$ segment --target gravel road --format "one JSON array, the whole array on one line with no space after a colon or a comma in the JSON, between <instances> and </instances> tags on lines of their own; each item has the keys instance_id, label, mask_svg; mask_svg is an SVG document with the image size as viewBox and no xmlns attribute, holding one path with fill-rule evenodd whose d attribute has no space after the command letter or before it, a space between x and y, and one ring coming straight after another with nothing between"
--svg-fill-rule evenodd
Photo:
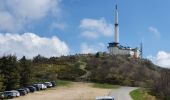
<instances>
[{"instance_id":1,"label":"gravel road","mask_svg":"<svg viewBox=\"0 0 170 100\"><path fill-rule=\"evenodd\" d=\"M130 92L138 88L132 87L120 87L122 88L112 90L109 94L109 96L113 96L115 99L116 100L132 100L132 99L129 94Z\"/></svg>"}]
</instances>

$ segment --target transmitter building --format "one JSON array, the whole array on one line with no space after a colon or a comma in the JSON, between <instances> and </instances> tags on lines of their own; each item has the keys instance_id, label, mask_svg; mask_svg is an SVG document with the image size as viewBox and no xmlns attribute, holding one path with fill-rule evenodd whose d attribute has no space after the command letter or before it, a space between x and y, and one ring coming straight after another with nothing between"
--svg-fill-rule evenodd
<instances>
[{"instance_id":1,"label":"transmitter building","mask_svg":"<svg viewBox=\"0 0 170 100\"><path fill-rule=\"evenodd\" d=\"M141 56L141 51L137 48L132 48L128 46L121 46L119 43L119 23L118 16L119 18L118 13L118 7L116 3L115 12L115 17L114 32L114 42L109 43L108 50L109 54L112 55L124 55L135 58L140 58Z\"/></svg>"}]
</instances>

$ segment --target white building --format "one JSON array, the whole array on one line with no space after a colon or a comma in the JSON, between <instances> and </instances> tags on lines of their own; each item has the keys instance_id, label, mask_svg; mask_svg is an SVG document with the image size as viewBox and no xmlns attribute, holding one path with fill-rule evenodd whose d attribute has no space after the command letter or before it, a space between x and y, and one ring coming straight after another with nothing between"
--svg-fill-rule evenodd
<instances>
[{"instance_id":1,"label":"white building","mask_svg":"<svg viewBox=\"0 0 170 100\"><path fill-rule=\"evenodd\" d=\"M139 58L140 58L140 50L137 48L133 48L133 49L129 47L126 47L119 45L119 30L118 15L118 9L116 4L115 17L115 25L114 32L115 30L114 35L115 41L111 43L110 42L108 48L109 54L114 55L126 55L130 57Z\"/></svg>"},{"instance_id":2,"label":"white building","mask_svg":"<svg viewBox=\"0 0 170 100\"><path fill-rule=\"evenodd\" d=\"M120 46L115 46L114 43L109 43L109 44L108 48L109 54L114 55L126 55L130 57L139 58L140 58L140 50L137 48L132 49L132 48Z\"/></svg>"}]
</instances>

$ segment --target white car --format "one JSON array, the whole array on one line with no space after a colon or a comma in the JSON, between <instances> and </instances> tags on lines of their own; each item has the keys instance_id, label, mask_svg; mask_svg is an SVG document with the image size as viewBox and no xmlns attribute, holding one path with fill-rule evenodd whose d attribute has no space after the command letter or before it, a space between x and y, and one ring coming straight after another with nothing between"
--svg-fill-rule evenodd
<instances>
[{"instance_id":1,"label":"white car","mask_svg":"<svg viewBox=\"0 0 170 100\"><path fill-rule=\"evenodd\" d=\"M114 100L114 97L108 96L105 96L101 97L96 97L96 100Z\"/></svg>"},{"instance_id":2,"label":"white car","mask_svg":"<svg viewBox=\"0 0 170 100\"><path fill-rule=\"evenodd\" d=\"M37 84L40 88L42 90L46 89L48 87L46 85L42 84Z\"/></svg>"},{"instance_id":3,"label":"white car","mask_svg":"<svg viewBox=\"0 0 170 100\"><path fill-rule=\"evenodd\" d=\"M42 84L42 89L46 89L48 87L46 85Z\"/></svg>"},{"instance_id":4,"label":"white car","mask_svg":"<svg viewBox=\"0 0 170 100\"><path fill-rule=\"evenodd\" d=\"M48 87L46 88L51 88L53 86L51 82L47 82L43 83Z\"/></svg>"},{"instance_id":5,"label":"white car","mask_svg":"<svg viewBox=\"0 0 170 100\"><path fill-rule=\"evenodd\" d=\"M20 93L19 92L15 90L11 90L11 92L15 92L17 97L21 96L20 95Z\"/></svg>"},{"instance_id":6,"label":"white car","mask_svg":"<svg viewBox=\"0 0 170 100\"><path fill-rule=\"evenodd\" d=\"M12 98L17 97L17 96L16 92L8 91L6 91L3 93L4 97L4 98L9 99L7 98ZM3 98L2 97L2 99L3 99Z\"/></svg>"}]
</instances>

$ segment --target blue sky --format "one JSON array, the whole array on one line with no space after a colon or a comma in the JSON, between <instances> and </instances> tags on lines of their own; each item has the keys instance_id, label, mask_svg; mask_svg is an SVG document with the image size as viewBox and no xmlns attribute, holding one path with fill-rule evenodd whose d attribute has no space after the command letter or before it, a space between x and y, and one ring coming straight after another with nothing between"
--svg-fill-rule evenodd
<instances>
[{"instance_id":1,"label":"blue sky","mask_svg":"<svg viewBox=\"0 0 170 100\"><path fill-rule=\"evenodd\" d=\"M114 18L114 14L115 0L0 0L0 37L2 41L0 41L0 48L1 55L10 54L10 53L15 54L18 56L27 55L30 57L34 56L38 53L48 57L53 56L58 56L66 54L85 53L93 53L99 51L107 51L108 42L112 42L114 38L113 32ZM170 15L169 11L170 7L170 0L118 0L119 17L120 37L120 43L125 46L127 45L133 47L139 46L139 45L142 40L144 47L144 56L152 60L157 64L162 66L169 67L170 65L170 56L169 37Z\"/></svg>"}]
</instances>

